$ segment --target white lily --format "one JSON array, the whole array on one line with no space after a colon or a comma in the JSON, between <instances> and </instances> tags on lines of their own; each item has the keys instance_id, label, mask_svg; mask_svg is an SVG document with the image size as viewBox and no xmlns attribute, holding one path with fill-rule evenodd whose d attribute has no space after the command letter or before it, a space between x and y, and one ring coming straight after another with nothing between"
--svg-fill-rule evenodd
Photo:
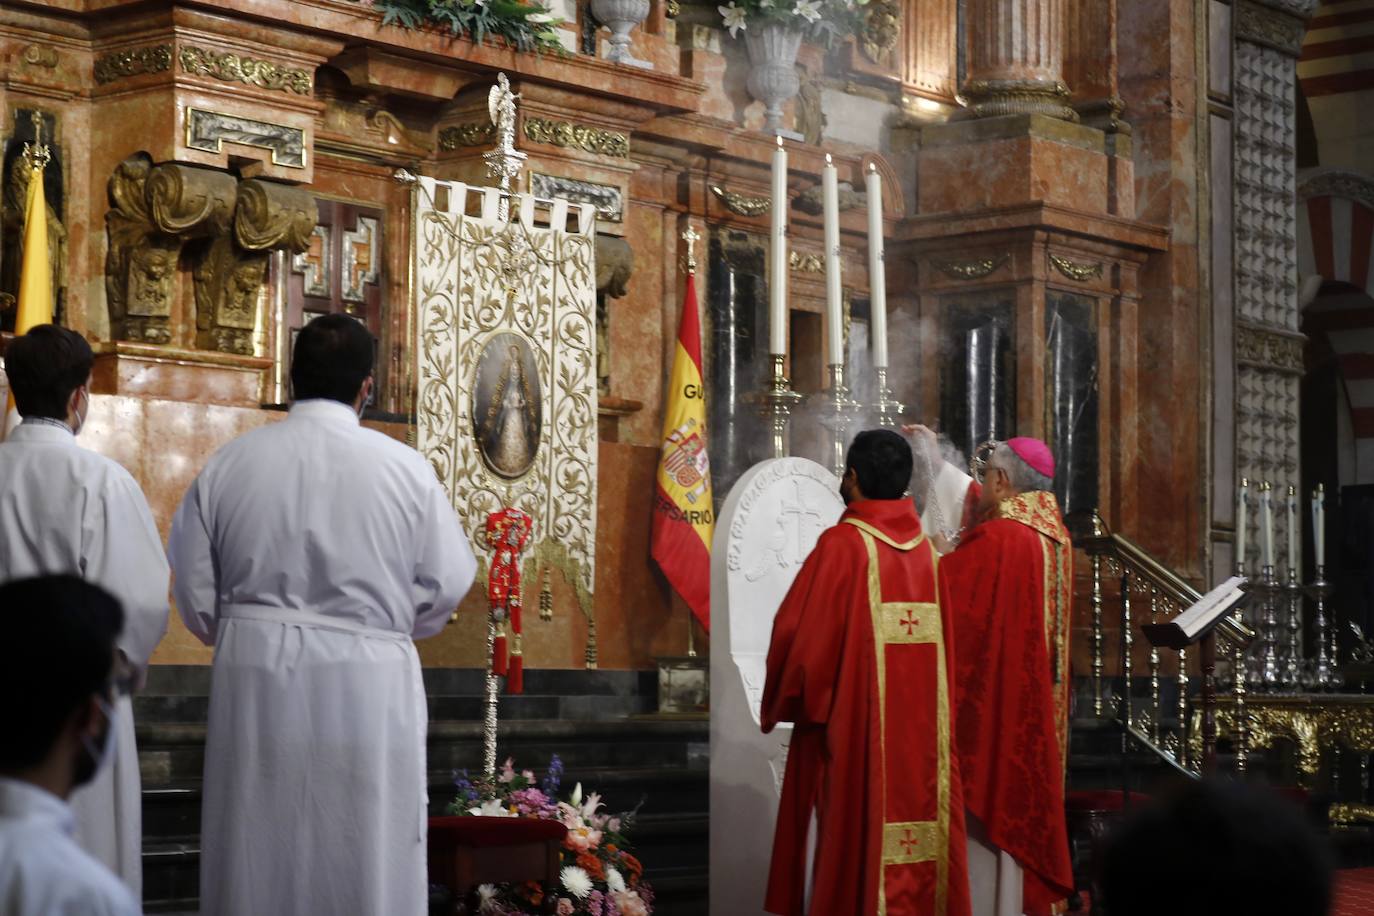
<instances>
[{"instance_id":1,"label":"white lily","mask_svg":"<svg viewBox=\"0 0 1374 916\"><path fill-rule=\"evenodd\" d=\"M584 819L588 819L592 818L596 811L601 805L601 797L599 793L594 792L588 795L586 799L580 807L580 813Z\"/></svg>"},{"instance_id":2,"label":"white lily","mask_svg":"<svg viewBox=\"0 0 1374 916\"><path fill-rule=\"evenodd\" d=\"M730 32L732 38L736 37L739 30L747 28L746 17L746 10L736 6L735 1L731 0L728 6L718 6L718 10L723 18L723 24Z\"/></svg>"},{"instance_id":3,"label":"white lily","mask_svg":"<svg viewBox=\"0 0 1374 916\"><path fill-rule=\"evenodd\" d=\"M498 817L509 817L514 816L507 810L499 799L490 799L483 802L480 807L469 808L468 814L475 816Z\"/></svg>"},{"instance_id":4,"label":"white lily","mask_svg":"<svg viewBox=\"0 0 1374 916\"><path fill-rule=\"evenodd\" d=\"M575 808L580 808L583 796L583 790L580 782L577 782L570 798L570 804Z\"/></svg>"},{"instance_id":5,"label":"white lily","mask_svg":"<svg viewBox=\"0 0 1374 916\"><path fill-rule=\"evenodd\" d=\"M793 10L794 14L802 17L810 23L813 23L821 19L820 0L798 0Z\"/></svg>"}]
</instances>

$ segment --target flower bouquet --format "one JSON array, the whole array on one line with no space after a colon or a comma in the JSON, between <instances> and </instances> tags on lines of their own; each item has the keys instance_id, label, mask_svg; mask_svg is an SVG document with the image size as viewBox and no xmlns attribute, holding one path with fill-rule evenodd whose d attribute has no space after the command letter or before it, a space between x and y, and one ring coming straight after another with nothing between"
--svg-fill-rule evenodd
<instances>
[{"instance_id":1,"label":"flower bouquet","mask_svg":"<svg viewBox=\"0 0 1374 916\"><path fill-rule=\"evenodd\" d=\"M769 24L797 31L810 40L827 42L844 35L853 33L860 22L860 9L869 0L729 0L728 4L716 7L732 37L737 37L740 30L748 31L751 26L757 29Z\"/></svg>"},{"instance_id":2,"label":"flower bouquet","mask_svg":"<svg viewBox=\"0 0 1374 916\"><path fill-rule=\"evenodd\" d=\"M455 36L467 36L480 45L489 38L499 40L507 46L519 51L549 51L564 53L564 48L559 38L559 26L564 22L542 3L517 0L372 0L372 7L383 14L383 25L396 25L412 29L431 27L446 28Z\"/></svg>"},{"instance_id":3,"label":"flower bouquet","mask_svg":"<svg viewBox=\"0 0 1374 916\"><path fill-rule=\"evenodd\" d=\"M555 754L542 780L529 770L517 772L508 758L490 787L474 783L465 769L454 775L459 797L450 805L449 814L495 817L521 817L558 821L568 829L561 853L562 859L556 912L561 916L649 916L652 912L652 891L643 878L643 867L629 851L626 837L637 810L614 815L598 811L602 806L599 793L584 794L580 782L565 802L558 799L564 768ZM545 889L533 882L516 885L482 885L479 889L481 912L495 916L515 916L539 912L544 903Z\"/></svg>"}]
</instances>

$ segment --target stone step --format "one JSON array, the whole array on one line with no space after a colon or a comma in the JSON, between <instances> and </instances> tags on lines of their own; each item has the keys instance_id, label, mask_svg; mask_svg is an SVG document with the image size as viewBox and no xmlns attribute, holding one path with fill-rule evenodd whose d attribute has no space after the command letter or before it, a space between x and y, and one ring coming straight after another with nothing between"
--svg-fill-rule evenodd
<instances>
[{"instance_id":1,"label":"stone step","mask_svg":"<svg viewBox=\"0 0 1374 916\"><path fill-rule=\"evenodd\" d=\"M568 769L623 767L668 767L706 766L709 758L709 723L704 719L645 717L599 721L543 720L507 720L498 728L498 751L501 758L513 757L517 767L541 773L556 753ZM171 785L199 778L203 769L205 729L203 724L142 722L136 726L142 774L145 786ZM430 768L479 770L481 763L482 726L476 722L431 721L427 744Z\"/></svg>"}]
</instances>

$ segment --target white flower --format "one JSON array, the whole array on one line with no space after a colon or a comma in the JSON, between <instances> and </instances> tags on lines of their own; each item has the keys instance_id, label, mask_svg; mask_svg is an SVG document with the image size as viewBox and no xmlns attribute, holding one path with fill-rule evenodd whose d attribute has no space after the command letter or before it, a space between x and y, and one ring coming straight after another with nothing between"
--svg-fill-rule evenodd
<instances>
[{"instance_id":1,"label":"white flower","mask_svg":"<svg viewBox=\"0 0 1374 916\"><path fill-rule=\"evenodd\" d=\"M575 808L580 808L583 796L582 786L580 782L578 782L570 798L570 805Z\"/></svg>"},{"instance_id":2,"label":"white flower","mask_svg":"<svg viewBox=\"0 0 1374 916\"><path fill-rule=\"evenodd\" d=\"M580 808L580 813L584 819L591 819L596 812L597 808L601 806L601 797L599 793L594 792L589 794Z\"/></svg>"},{"instance_id":3,"label":"white flower","mask_svg":"<svg viewBox=\"0 0 1374 916\"><path fill-rule=\"evenodd\" d=\"M760 8L765 9L769 9L773 8L775 4L775 0L760 0L759 4Z\"/></svg>"},{"instance_id":4,"label":"white flower","mask_svg":"<svg viewBox=\"0 0 1374 916\"><path fill-rule=\"evenodd\" d=\"M552 22L554 17L551 13L533 13L525 16L526 22L537 23L545 23ZM525 771L524 775L531 771Z\"/></svg>"},{"instance_id":5,"label":"white flower","mask_svg":"<svg viewBox=\"0 0 1374 916\"><path fill-rule=\"evenodd\" d=\"M739 30L747 28L746 19L746 10L736 6L735 1L731 0L728 6L718 6L718 10L723 18L723 24L730 32L732 38L736 37Z\"/></svg>"},{"instance_id":6,"label":"white flower","mask_svg":"<svg viewBox=\"0 0 1374 916\"><path fill-rule=\"evenodd\" d=\"M503 806L501 799L490 799L483 802L480 807L475 807L468 810L469 814L475 816L500 817L510 817L515 816Z\"/></svg>"},{"instance_id":7,"label":"white flower","mask_svg":"<svg viewBox=\"0 0 1374 916\"><path fill-rule=\"evenodd\" d=\"M606 882L609 890L613 893L621 892L625 891L627 887L623 877L615 867L606 867Z\"/></svg>"},{"instance_id":8,"label":"white flower","mask_svg":"<svg viewBox=\"0 0 1374 916\"><path fill-rule=\"evenodd\" d=\"M802 17L812 24L821 18L820 6L821 6L820 0L797 0L796 4L793 10L794 14Z\"/></svg>"},{"instance_id":9,"label":"white flower","mask_svg":"<svg viewBox=\"0 0 1374 916\"><path fill-rule=\"evenodd\" d=\"M579 899L586 899L591 893L593 889L593 883L587 872L578 866L569 866L562 868L560 878L562 885L570 894Z\"/></svg>"},{"instance_id":10,"label":"white flower","mask_svg":"<svg viewBox=\"0 0 1374 916\"><path fill-rule=\"evenodd\" d=\"M482 884L478 886L479 899L479 912L487 912L494 911L497 906L496 898L497 892L496 886L492 884Z\"/></svg>"}]
</instances>

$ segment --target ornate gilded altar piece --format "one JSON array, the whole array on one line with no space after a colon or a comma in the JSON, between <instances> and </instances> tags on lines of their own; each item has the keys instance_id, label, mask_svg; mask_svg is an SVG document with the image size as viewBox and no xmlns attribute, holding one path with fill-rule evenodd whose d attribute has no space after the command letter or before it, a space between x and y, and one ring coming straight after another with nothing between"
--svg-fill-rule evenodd
<instances>
[{"instance_id":1,"label":"ornate gilded altar piece","mask_svg":"<svg viewBox=\"0 0 1374 916\"><path fill-rule=\"evenodd\" d=\"M1252 695L1244 703L1248 744L1254 748L1273 748L1279 740L1292 741L1295 747L1297 771L1300 783L1307 788L1316 788L1322 768L1323 752L1337 748L1363 755L1374 753L1374 695L1342 694ZM1238 722L1234 698L1219 698L1216 714L1219 735L1236 735ZM1195 747L1199 732L1193 728Z\"/></svg>"},{"instance_id":2,"label":"ornate gilded altar piece","mask_svg":"<svg viewBox=\"0 0 1374 916\"><path fill-rule=\"evenodd\" d=\"M432 464L473 542L483 544L487 514L511 506L533 518L534 537L528 548L527 573L534 577L534 566L558 567L573 586L589 623L587 666L595 667L595 634L592 610L595 564L597 420L595 206L417 177L415 187L412 307L416 320L416 446ZM492 103L499 148L487 156L509 154L505 104ZM513 175L499 162L492 173L505 186Z\"/></svg>"}]
</instances>

